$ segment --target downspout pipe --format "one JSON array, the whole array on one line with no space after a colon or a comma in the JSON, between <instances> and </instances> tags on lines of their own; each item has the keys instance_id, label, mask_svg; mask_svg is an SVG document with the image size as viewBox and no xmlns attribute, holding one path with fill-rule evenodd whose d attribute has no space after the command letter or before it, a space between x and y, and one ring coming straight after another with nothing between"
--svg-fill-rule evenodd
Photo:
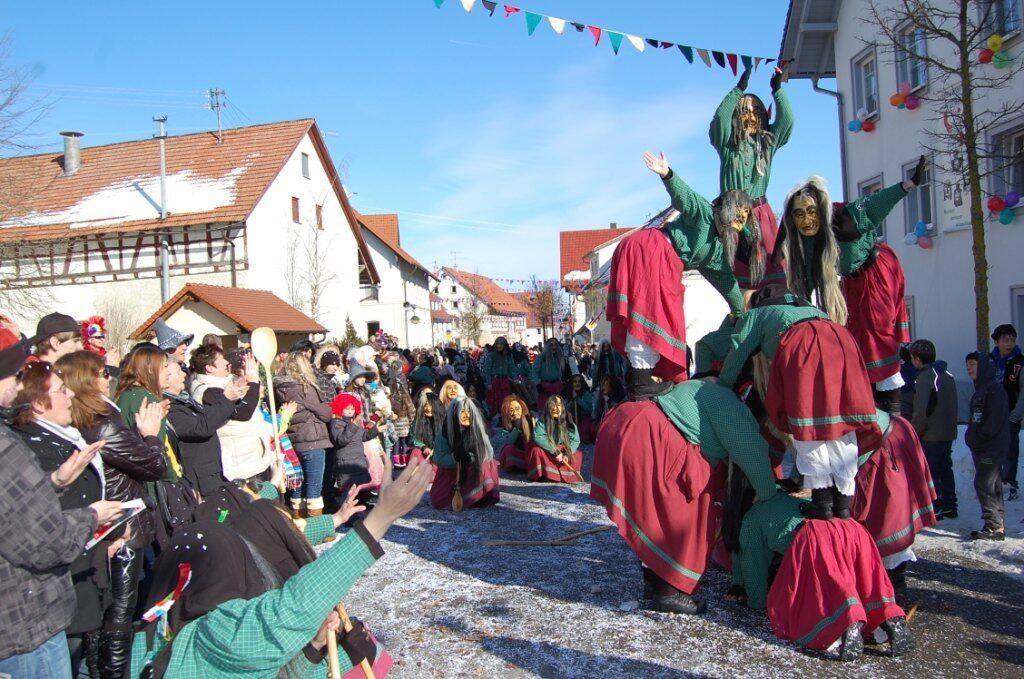
<instances>
[{"instance_id":1,"label":"downspout pipe","mask_svg":"<svg viewBox=\"0 0 1024 679\"><path fill-rule=\"evenodd\" d=\"M819 86L819 78L812 78L812 87L815 92L829 96L834 97L837 103L840 151L843 202L847 202L847 163L846 140L846 128L844 124L844 97L840 92L823 88Z\"/></svg>"}]
</instances>

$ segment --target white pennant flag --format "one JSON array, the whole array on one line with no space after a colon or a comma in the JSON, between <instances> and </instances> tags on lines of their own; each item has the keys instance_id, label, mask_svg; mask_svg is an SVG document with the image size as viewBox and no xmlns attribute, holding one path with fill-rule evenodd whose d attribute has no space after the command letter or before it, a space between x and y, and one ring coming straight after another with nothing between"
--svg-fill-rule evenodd
<instances>
[{"instance_id":1,"label":"white pennant flag","mask_svg":"<svg viewBox=\"0 0 1024 679\"><path fill-rule=\"evenodd\" d=\"M467 13L471 13L476 1L477 0L461 0L461 4Z\"/></svg>"},{"instance_id":2,"label":"white pennant flag","mask_svg":"<svg viewBox=\"0 0 1024 679\"><path fill-rule=\"evenodd\" d=\"M640 52L645 52L646 44L642 38L632 35L626 34L626 37L633 46Z\"/></svg>"},{"instance_id":3,"label":"white pennant flag","mask_svg":"<svg viewBox=\"0 0 1024 679\"><path fill-rule=\"evenodd\" d=\"M552 28L557 34L561 35L564 33L566 22L566 20L548 16L548 20Z\"/></svg>"}]
</instances>

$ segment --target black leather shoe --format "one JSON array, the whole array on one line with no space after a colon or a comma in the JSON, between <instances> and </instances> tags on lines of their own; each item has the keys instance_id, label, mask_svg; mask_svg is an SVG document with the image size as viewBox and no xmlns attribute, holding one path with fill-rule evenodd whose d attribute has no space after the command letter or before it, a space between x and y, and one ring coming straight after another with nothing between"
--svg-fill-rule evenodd
<instances>
[{"instance_id":1,"label":"black leather shoe","mask_svg":"<svg viewBox=\"0 0 1024 679\"><path fill-rule=\"evenodd\" d=\"M1004 531L998 531L991 529L981 529L983 530L971 531L971 540L1004 541L1005 537Z\"/></svg>"},{"instance_id":2,"label":"black leather shoe","mask_svg":"<svg viewBox=\"0 0 1024 679\"><path fill-rule=\"evenodd\" d=\"M835 518L842 519L849 519L851 515L850 509L853 496L843 495L833 486L833 514Z\"/></svg>"},{"instance_id":3,"label":"black leather shoe","mask_svg":"<svg viewBox=\"0 0 1024 679\"><path fill-rule=\"evenodd\" d=\"M889 638L890 648L890 654L894 657L906 654L911 650L911 640L908 625L905 617L900 616L884 621L881 626Z\"/></svg>"},{"instance_id":4,"label":"black leather shoe","mask_svg":"<svg viewBox=\"0 0 1024 679\"><path fill-rule=\"evenodd\" d=\"M833 518L833 504L832 487L828 488L813 489L811 501L800 504L800 511L806 518L828 520Z\"/></svg>"},{"instance_id":5,"label":"black leather shoe","mask_svg":"<svg viewBox=\"0 0 1024 679\"><path fill-rule=\"evenodd\" d=\"M683 593L678 592L667 595L654 595L645 603L644 608L648 610L667 613L679 614L698 615L706 611L706 605Z\"/></svg>"},{"instance_id":6,"label":"black leather shoe","mask_svg":"<svg viewBox=\"0 0 1024 679\"><path fill-rule=\"evenodd\" d=\"M860 631L861 623L854 623L844 632L839 652L839 660L845 662L853 661L862 655L864 646L862 636Z\"/></svg>"},{"instance_id":7,"label":"black leather shoe","mask_svg":"<svg viewBox=\"0 0 1024 679\"><path fill-rule=\"evenodd\" d=\"M674 384L670 381L655 381L652 369L639 369L630 367L626 377L628 397L630 401L641 401L650 400L667 393L673 388Z\"/></svg>"}]
</instances>

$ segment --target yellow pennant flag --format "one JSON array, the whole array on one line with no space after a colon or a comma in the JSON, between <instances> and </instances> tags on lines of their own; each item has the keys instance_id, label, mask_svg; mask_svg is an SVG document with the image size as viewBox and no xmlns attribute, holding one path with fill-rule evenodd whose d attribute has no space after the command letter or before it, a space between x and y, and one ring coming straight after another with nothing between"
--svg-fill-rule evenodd
<instances>
[{"instance_id":1,"label":"yellow pennant flag","mask_svg":"<svg viewBox=\"0 0 1024 679\"><path fill-rule=\"evenodd\" d=\"M461 0L461 4L467 13L471 13L476 1L477 0Z\"/></svg>"},{"instance_id":2,"label":"yellow pennant flag","mask_svg":"<svg viewBox=\"0 0 1024 679\"><path fill-rule=\"evenodd\" d=\"M560 35L564 34L566 20L548 16L548 20L552 28L556 33Z\"/></svg>"},{"instance_id":3,"label":"yellow pennant flag","mask_svg":"<svg viewBox=\"0 0 1024 679\"><path fill-rule=\"evenodd\" d=\"M645 42L642 38L632 35L626 34L626 37L633 46L640 52L644 52L646 48Z\"/></svg>"}]
</instances>

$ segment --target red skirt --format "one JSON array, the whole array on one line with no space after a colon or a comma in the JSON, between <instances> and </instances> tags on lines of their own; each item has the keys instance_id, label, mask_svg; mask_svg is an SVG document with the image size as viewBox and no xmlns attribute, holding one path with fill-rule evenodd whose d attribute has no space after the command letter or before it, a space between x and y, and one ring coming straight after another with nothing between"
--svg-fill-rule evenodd
<instances>
[{"instance_id":1,"label":"red skirt","mask_svg":"<svg viewBox=\"0 0 1024 679\"><path fill-rule=\"evenodd\" d=\"M856 432L861 449L873 449L881 443L881 433L877 424L873 393L859 350L851 335L844 327L823 318L795 324L783 334L775 358L772 362L765 401L766 411L773 424L781 431L800 441L835 441L850 432Z\"/></svg>"},{"instance_id":2,"label":"red skirt","mask_svg":"<svg viewBox=\"0 0 1024 679\"><path fill-rule=\"evenodd\" d=\"M528 469L527 460L527 452L511 444L506 444L500 451L497 457L498 463L502 469L513 471L525 471ZM531 443L531 447L535 445Z\"/></svg>"},{"instance_id":3,"label":"red skirt","mask_svg":"<svg viewBox=\"0 0 1024 679\"><path fill-rule=\"evenodd\" d=\"M543 413L547 400L552 396L561 395L565 384L561 381L552 381L550 382L540 382L538 385L538 404L537 406L538 412Z\"/></svg>"},{"instance_id":4,"label":"red skirt","mask_svg":"<svg viewBox=\"0 0 1024 679\"><path fill-rule=\"evenodd\" d=\"M570 459L571 467L567 465L559 465L554 458L538 445L532 445L526 449L527 463L527 478L531 481L548 481L566 483L577 483L582 481L573 470L577 472L582 470L583 453L578 450L571 454Z\"/></svg>"},{"instance_id":5,"label":"red skirt","mask_svg":"<svg viewBox=\"0 0 1024 679\"><path fill-rule=\"evenodd\" d=\"M594 443L596 439L598 428L598 422L588 415L581 414L576 423L581 443L588 444Z\"/></svg>"},{"instance_id":6,"label":"red skirt","mask_svg":"<svg viewBox=\"0 0 1024 679\"><path fill-rule=\"evenodd\" d=\"M627 335L631 334L656 350L662 357L655 371L658 376L673 379L687 371L687 360L683 306L685 289L682 282L684 265L665 234L658 229L643 229L621 240L612 257L606 309L606 315L611 327L611 343L615 349L624 355Z\"/></svg>"},{"instance_id":7,"label":"red skirt","mask_svg":"<svg viewBox=\"0 0 1024 679\"><path fill-rule=\"evenodd\" d=\"M694 593L708 565L719 531L722 507L715 501L724 491L726 465L720 463L714 470L701 454L699 447L686 440L653 402L626 402L614 408L603 421L595 450L590 496L603 505L621 536L642 561L660 577L688 595Z\"/></svg>"},{"instance_id":8,"label":"red skirt","mask_svg":"<svg viewBox=\"0 0 1024 679\"><path fill-rule=\"evenodd\" d=\"M883 558L909 548L922 528L936 524L933 502L937 498L926 458L917 435L911 424L901 417L893 417L889 433L881 447L869 456L860 466L856 478L856 490L851 506L851 517L865 526Z\"/></svg>"},{"instance_id":9,"label":"red skirt","mask_svg":"<svg viewBox=\"0 0 1024 679\"><path fill-rule=\"evenodd\" d=\"M842 280L842 287L849 313L847 327L861 350L870 380L874 384L898 373L900 367L899 350L900 344L910 342L908 319L905 300L905 276L900 262L894 251L887 244L879 244L875 261L855 276L845 276Z\"/></svg>"},{"instance_id":10,"label":"red skirt","mask_svg":"<svg viewBox=\"0 0 1024 679\"><path fill-rule=\"evenodd\" d=\"M858 522L846 520L808 520L798 529L768 593L767 610L775 634L780 638L811 649L826 650L855 622L864 623L862 631L866 636L888 619L905 615L903 611L895 602L895 594L878 552L870 536Z\"/></svg>"},{"instance_id":11,"label":"red skirt","mask_svg":"<svg viewBox=\"0 0 1024 679\"><path fill-rule=\"evenodd\" d=\"M741 290L759 289L770 283L785 284L786 280L784 264L784 260L780 257L778 262L773 255L779 230L775 214L769 204L765 202L755 207L753 211L759 222L762 235L763 256L765 257L765 269L763 277L756 285L752 283L748 265L738 260L734 260L733 271Z\"/></svg>"},{"instance_id":12,"label":"red skirt","mask_svg":"<svg viewBox=\"0 0 1024 679\"><path fill-rule=\"evenodd\" d=\"M499 501L499 480L497 463L492 459L481 464L479 469L463 468L461 482L458 489L462 494L464 508L476 506L483 507L493 505ZM456 470L437 467L430 493L430 503L436 509L451 509L454 495L456 491Z\"/></svg>"},{"instance_id":13,"label":"red skirt","mask_svg":"<svg viewBox=\"0 0 1024 679\"><path fill-rule=\"evenodd\" d=\"M512 393L512 382L510 378L502 376L492 378L490 389L488 389L485 401L492 414L497 414L501 412L501 406L505 398Z\"/></svg>"}]
</instances>

